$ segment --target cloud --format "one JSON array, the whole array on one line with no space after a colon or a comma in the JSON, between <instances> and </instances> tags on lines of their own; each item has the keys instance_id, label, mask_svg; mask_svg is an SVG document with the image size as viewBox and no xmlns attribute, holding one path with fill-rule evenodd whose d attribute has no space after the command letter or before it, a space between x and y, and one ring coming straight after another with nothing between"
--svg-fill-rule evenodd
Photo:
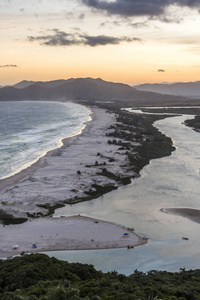
<instances>
[{"instance_id":1,"label":"cloud","mask_svg":"<svg viewBox=\"0 0 200 300\"><path fill-rule=\"evenodd\" d=\"M130 23L129 25L136 29L143 28L149 27L148 26L147 21L143 21L145 22L140 22Z\"/></svg>"},{"instance_id":2,"label":"cloud","mask_svg":"<svg viewBox=\"0 0 200 300\"><path fill-rule=\"evenodd\" d=\"M74 45L78 43L78 41L75 35L70 34L63 32L65 31L60 31L57 29L53 29L55 30L51 30L55 33L52 35L47 35L35 37L31 36L28 37L29 42L38 41L43 45L52 46L67 46Z\"/></svg>"},{"instance_id":3,"label":"cloud","mask_svg":"<svg viewBox=\"0 0 200 300\"><path fill-rule=\"evenodd\" d=\"M30 42L39 41L41 45L52 46L65 46L80 45L84 45L93 47L97 46L114 45L119 44L123 42L139 42L143 41L139 38L131 37L115 37L103 35L91 36L86 34L82 34L79 32L71 33L67 33L63 31L61 31L57 29L52 30L53 34L51 35L46 35L34 37L35 36L29 36L28 39Z\"/></svg>"},{"instance_id":4,"label":"cloud","mask_svg":"<svg viewBox=\"0 0 200 300\"><path fill-rule=\"evenodd\" d=\"M10 64L8 65L0 65L0 68L11 68L9 67L13 68L17 68L19 66L11 64Z\"/></svg>"},{"instance_id":5,"label":"cloud","mask_svg":"<svg viewBox=\"0 0 200 300\"><path fill-rule=\"evenodd\" d=\"M165 70L164 69L160 69L156 72L165 72Z\"/></svg>"},{"instance_id":6,"label":"cloud","mask_svg":"<svg viewBox=\"0 0 200 300\"><path fill-rule=\"evenodd\" d=\"M185 52L189 52L190 53L199 55L200 53L200 47L198 46L191 46L193 47L189 47L189 48L185 50Z\"/></svg>"},{"instance_id":7,"label":"cloud","mask_svg":"<svg viewBox=\"0 0 200 300\"><path fill-rule=\"evenodd\" d=\"M85 14L81 13L79 16L79 20L83 20L85 18Z\"/></svg>"},{"instance_id":8,"label":"cloud","mask_svg":"<svg viewBox=\"0 0 200 300\"><path fill-rule=\"evenodd\" d=\"M116 38L118 37L104 36L106 35L92 36L85 36L87 35L83 36L85 46L86 45L88 45L94 47L94 46L105 45L111 44L112 45L120 44L122 42L141 42L141 39L137 38L132 38L122 37Z\"/></svg>"},{"instance_id":9,"label":"cloud","mask_svg":"<svg viewBox=\"0 0 200 300\"><path fill-rule=\"evenodd\" d=\"M166 9L173 5L176 5L181 7L194 8L199 10L199 0L142 0L117 0L111 1L107 0L81 0L83 4L100 11L104 11L110 15L118 15L126 17L137 16L141 16L158 17L162 16L166 13Z\"/></svg>"}]
</instances>

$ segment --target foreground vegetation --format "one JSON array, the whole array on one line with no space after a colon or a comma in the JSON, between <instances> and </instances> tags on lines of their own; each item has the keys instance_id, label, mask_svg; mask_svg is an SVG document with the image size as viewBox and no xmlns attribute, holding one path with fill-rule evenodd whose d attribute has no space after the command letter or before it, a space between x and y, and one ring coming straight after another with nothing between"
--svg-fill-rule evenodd
<instances>
[{"instance_id":1,"label":"foreground vegetation","mask_svg":"<svg viewBox=\"0 0 200 300\"><path fill-rule=\"evenodd\" d=\"M33 254L0 261L0 300L61 300L70 299L74 300L79 299L91 300L110 299L117 299L121 300L126 299L164 299L195 300L200 299L200 270L188 271L181 269L179 273L172 273L164 271L151 271L146 274L136 270L132 275L128 276L116 273L116 271L105 273L98 271L91 265L76 263L69 263L66 261L61 261L43 254Z\"/></svg>"}]
</instances>

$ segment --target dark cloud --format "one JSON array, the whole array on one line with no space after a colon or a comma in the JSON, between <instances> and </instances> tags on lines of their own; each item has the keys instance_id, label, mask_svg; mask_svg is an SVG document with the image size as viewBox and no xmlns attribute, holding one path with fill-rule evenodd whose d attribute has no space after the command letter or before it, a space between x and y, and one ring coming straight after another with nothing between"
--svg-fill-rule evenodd
<instances>
[{"instance_id":1,"label":"dark cloud","mask_svg":"<svg viewBox=\"0 0 200 300\"><path fill-rule=\"evenodd\" d=\"M14 67L15 68L19 66L16 65L11 64L7 65L0 65L0 68L7 68Z\"/></svg>"},{"instance_id":2,"label":"dark cloud","mask_svg":"<svg viewBox=\"0 0 200 300\"><path fill-rule=\"evenodd\" d=\"M120 26L122 24L118 21L114 21L112 22L103 22L99 25L99 29L100 28L104 27L109 26L110 29L114 24L115 28L116 26Z\"/></svg>"},{"instance_id":3,"label":"dark cloud","mask_svg":"<svg viewBox=\"0 0 200 300\"><path fill-rule=\"evenodd\" d=\"M165 70L164 69L160 69L156 72L165 72Z\"/></svg>"},{"instance_id":4,"label":"dark cloud","mask_svg":"<svg viewBox=\"0 0 200 300\"><path fill-rule=\"evenodd\" d=\"M88 36L86 35L81 37L84 39L84 44L87 45L94 47L95 46L103 45L107 45L112 44L110 45L120 44L122 42L130 42L141 41L141 39L137 38L132 38L122 37L116 38L118 37L104 36L106 35L92 36Z\"/></svg>"},{"instance_id":5,"label":"dark cloud","mask_svg":"<svg viewBox=\"0 0 200 300\"><path fill-rule=\"evenodd\" d=\"M179 15L173 15L175 16L168 14L170 15L165 15L159 16L159 20L164 23L176 23L178 24L182 22L184 18ZM158 19L158 17L154 16L150 16L148 19L148 21L154 21Z\"/></svg>"},{"instance_id":6,"label":"dark cloud","mask_svg":"<svg viewBox=\"0 0 200 300\"><path fill-rule=\"evenodd\" d=\"M53 30L54 34L52 35L45 35L36 37L30 36L28 38L29 42L38 41L43 45L54 46L68 46L73 45L78 43L76 36L64 32L57 29L55 29Z\"/></svg>"},{"instance_id":7,"label":"dark cloud","mask_svg":"<svg viewBox=\"0 0 200 300\"><path fill-rule=\"evenodd\" d=\"M148 27L148 23L145 21L143 22L130 23L130 27L131 26L136 29Z\"/></svg>"},{"instance_id":8,"label":"dark cloud","mask_svg":"<svg viewBox=\"0 0 200 300\"><path fill-rule=\"evenodd\" d=\"M117 0L113 1L99 0L81 0L84 4L88 6L97 10L105 11L109 14L118 15L126 17L133 16L140 16L159 17L164 15L168 7L172 5L177 5L181 7L195 8L199 10L200 6L199 0Z\"/></svg>"},{"instance_id":9,"label":"dark cloud","mask_svg":"<svg viewBox=\"0 0 200 300\"><path fill-rule=\"evenodd\" d=\"M92 36L84 34L79 33L81 32L76 32L72 34L61 31L57 29L54 29L52 35L46 35L34 37L29 35L28 40L31 42L37 41L39 42L43 45L52 46L62 46L81 45L85 45L93 47L97 46L114 45L119 44L122 42L141 42L142 40L138 38L132 37L134 38L124 37L126 36L120 37L115 37L102 35Z\"/></svg>"}]
</instances>

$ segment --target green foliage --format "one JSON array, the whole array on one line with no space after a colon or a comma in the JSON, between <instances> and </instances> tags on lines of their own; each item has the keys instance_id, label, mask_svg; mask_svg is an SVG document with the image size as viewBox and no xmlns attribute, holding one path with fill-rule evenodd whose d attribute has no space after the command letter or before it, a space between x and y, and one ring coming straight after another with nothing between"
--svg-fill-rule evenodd
<instances>
[{"instance_id":1,"label":"green foliage","mask_svg":"<svg viewBox=\"0 0 200 300\"><path fill-rule=\"evenodd\" d=\"M133 170L138 174L143 167L148 164L151 159L159 158L170 155L175 149L172 145L172 140L168 137L161 133L153 124L157 120L162 119L167 117L167 115L151 115L133 114L126 111L119 111L117 119L118 122L114 128L113 126L114 131L109 133L108 135L113 137L123 139L118 141L114 140L116 139L107 141L110 144L116 144L122 146L123 150L127 150L126 154L130 165L133 166ZM130 142L136 142L140 145L136 146Z\"/></svg>"},{"instance_id":2,"label":"green foliage","mask_svg":"<svg viewBox=\"0 0 200 300\"><path fill-rule=\"evenodd\" d=\"M0 260L0 300L69 300L76 300L80 299L87 300L105 300L109 299L120 300L160 300L200 300L200 270L192 270L188 271L181 269L179 273L174 273L163 271L158 271L152 270L146 274L136 270L132 275L128 276L114 272L104 273L98 271L91 265L85 265L78 263L70 263L51 258L43 254L33 254L6 260Z\"/></svg>"},{"instance_id":3,"label":"green foliage","mask_svg":"<svg viewBox=\"0 0 200 300\"><path fill-rule=\"evenodd\" d=\"M55 258L51 258L43 254L33 254L6 260L0 260L0 300L63 300L67 299L76 300L80 299L87 300L105 300L109 299L120 300L134 300L138 299L157 300L161 299L164 300L200 300L200 270L192 270L188 271L181 269L179 273L174 273L163 271L158 271L152 270L146 274L136 270L132 275L128 276L123 275L116 272L103 273L97 270L91 265L76 263L69 263L66 261L61 261Z\"/></svg>"},{"instance_id":4,"label":"green foliage","mask_svg":"<svg viewBox=\"0 0 200 300\"><path fill-rule=\"evenodd\" d=\"M27 218L16 218L12 215L7 213L2 210L0 210L0 218L1 222L5 225L15 224L19 224L23 223L27 221Z\"/></svg>"}]
</instances>

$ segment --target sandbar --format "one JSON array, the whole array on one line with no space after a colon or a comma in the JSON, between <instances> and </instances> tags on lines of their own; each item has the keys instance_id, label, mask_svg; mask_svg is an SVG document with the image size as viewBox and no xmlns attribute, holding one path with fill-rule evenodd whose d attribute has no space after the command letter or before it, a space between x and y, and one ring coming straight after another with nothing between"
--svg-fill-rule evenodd
<instances>
[{"instance_id":1,"label":"sandbar","mask_svg":"<svg viewBox=\"0 0 200 300\"><path fill-rule=\"evenodd\" d=\"M177 215L188 218L189 219L194 222L199 223L200 223L200 211L199 209L187 208L166 208L162 209L163 212Z\"/></svg>"},{"instance_id":2,"label":"sandbar","mask_svg":"<svg viewBox=\"0 0 200 300\"><path fill-rule=\"evenodd\" d=\"M1 243L0 246L0 257L7 257L17 255L23 252L28 253L53 251L64 250L108 249L115 248L124 248L130 246L129 248L133 248L147 243L147 239L139 235L123 226L108 222L79 215L74 216L54 218L50 217L41 218L30 220L25 223L17 225L11 225L5 226L1 225L0 236ZM16 250L13 249L13 246L18 246ZM32 248L33 244L35 244L37 248Z\"/></svg>"}]
</instances>

